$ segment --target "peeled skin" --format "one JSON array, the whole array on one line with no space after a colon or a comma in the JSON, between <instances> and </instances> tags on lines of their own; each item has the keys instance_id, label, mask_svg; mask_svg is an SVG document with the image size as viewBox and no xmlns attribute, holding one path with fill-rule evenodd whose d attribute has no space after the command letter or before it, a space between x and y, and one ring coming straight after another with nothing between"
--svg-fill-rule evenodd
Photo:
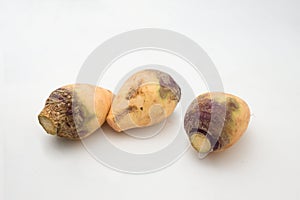
<instances>
[{"instance_id":1,"label":"peeled skin","mask_svg":"<svg viewBox=\"0 0 300 200\"><path fill-rule=\"evenodd\" d=\"M190 139L191 144L195 150L201 153L216 152L224 151L236 143L247 129L250 118L250 111L248 106L245 101L236 96L230 94L215 92L210 93L206 93L199 96L191 103L185 115L184 122L184 128Z\"/></svg>"},{"instance_id":2,"label":"peeled skin","mask_svg":"<svg viewBox=\"0 0 300 200\"><path fill-rule=\"evenodd\" d=\"M173 112L181 96L181 92L180 88L170 75L161 71L148 69L146 70L140 71L131 76L124 84L114 99L110 110L106 120L111 127L116 131L119 132L133 128L150 126L158 123L170 116Z\"/></svg>"},{"instance_id":3,"label":"peeled skin","mask_svg":"<svg viewBox=\"0 0 300 200\"><path fill-rule=\"evenodd\" d=\"M74 140L79 140L88 136L94 132L104 123L111 105L113 94L108 90L87 84L74 84L61 87L52 92L48 98L43 109L38 117L40 123L47 133L61 137Z\"/></svg>"}]
</instances>

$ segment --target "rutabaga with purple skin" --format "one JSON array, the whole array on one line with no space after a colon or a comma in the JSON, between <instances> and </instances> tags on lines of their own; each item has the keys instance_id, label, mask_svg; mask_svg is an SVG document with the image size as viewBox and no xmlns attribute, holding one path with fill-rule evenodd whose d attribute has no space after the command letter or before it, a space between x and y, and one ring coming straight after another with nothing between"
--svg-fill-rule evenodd
<instances>
[{"instance_id":1,"label":"rutabaga with purple skin","mask_svg":"<svg viewBox=\"0 0 300 200\"><path fill-rule=\"evenodd\" d=\"M74 84L72 85L68 85L57 89L51 93L47 100L43 109L38 117L40 123L47 133L68 139L77 140L87 137L100 127L104 123L111 105L113 94L108 90L98 87L86 84Z\"/></svg>"},{"instance_id":2,"label":"rutabaga with purple skin","mask_svg":"<svg viewBox=\"0 0 300 200\"><path fill-rule=\"evenodd\" d=\"M250 118L250 111L248 106L245 101L234 95L217 92L210 93L206 93L198 96L190 105L185 115L184 122L184 127L186 132L189 137L191 144L196 151L200 153L206 154L210 152L219 152L229 148L236 143L247 129Z\"/></svg>"}]
</instances>

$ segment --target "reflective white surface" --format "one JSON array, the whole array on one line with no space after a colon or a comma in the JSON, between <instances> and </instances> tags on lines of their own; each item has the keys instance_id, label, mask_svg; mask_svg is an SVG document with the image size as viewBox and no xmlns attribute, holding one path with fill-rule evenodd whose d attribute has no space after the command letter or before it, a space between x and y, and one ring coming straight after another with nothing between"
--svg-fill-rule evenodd
<instances>
[{"instance_id":1,"label":"reflective white surface","mask_svg":"<svg viewBox=\"0 0 300 200\"><path fill-rule=\"evenodd\" d=\"M297 127L300 97L299 78L300 26L299 1L249 1L179 1L165 2L156 0L146 1L57 1L36 1L2 0L0 4L0 78L1 132L0 193L5 200L26 199L98 199L192 199L196 198L229 200L236 199L300 199L300 187L298 183L300 165L299 148L300 133ZM58 87L75 81L78 72L85 59L99 44L113 36L122 32L144 27L152 27L170 29L188 36L204 48L215 64L222 78L226 92L240 96L248 102L252 112L252 117L248 131L236 145L226 152L209 156L204 160L199 160L192 148L178 162L163 170L152 174L142 175L132 175L116 172L100 164L87 153L80 143L58 139L45 134L37 121L37 116L50 92Z\"/></svg>"}]
</instances>

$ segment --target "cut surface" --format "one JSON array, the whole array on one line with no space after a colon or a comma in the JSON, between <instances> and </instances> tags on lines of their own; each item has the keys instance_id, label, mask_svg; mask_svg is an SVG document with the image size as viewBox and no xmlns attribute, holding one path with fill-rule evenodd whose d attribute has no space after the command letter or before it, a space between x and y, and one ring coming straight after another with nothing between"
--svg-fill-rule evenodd
<instances>
[{"instance_id":1,"label":"cut surface","mask_svg":"<svg viewBox=\"0 0 300 200\"><path fill-rule=\"evenodd\" d=\"M44 116L39 116L39 121L42 126L47 132L48 133L54 135L58 134L57 133L57 126L54 125L52 121L48 118Z\"/></svg>"},{"instance_id":2,"label":"cut surface","mask_svg":"<svg viewBox=\"0 0 300 200\"><path fill-rule=\"evenodd\" d=\"M198 152L202 153L206 153L210 151L211 149L211 144L208 138L204 135L200 133L194 133L193 135L192 133L190 140L191 140L191 144Z\"/></svg>"}]
</instances>

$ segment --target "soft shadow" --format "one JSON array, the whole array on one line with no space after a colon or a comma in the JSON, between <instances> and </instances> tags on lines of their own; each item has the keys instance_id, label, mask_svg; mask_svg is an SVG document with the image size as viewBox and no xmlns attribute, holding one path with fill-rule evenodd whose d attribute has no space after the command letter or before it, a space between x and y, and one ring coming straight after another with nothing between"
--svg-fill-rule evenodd
<instances>
[{"instance_id":1,"label":"soft shadow","mask_svg":"<svg viewBox=\"0 0 300 200\"><path fill-rule=\"evenodd\" d=\"M101 127L101 128L105 134L120 134L118 135L124 134L122 132L118 132L113 129L109 126L107 122L105 122Z\"/></svg>"},{"instance_id":2,"label":"soft shadow","mask_svg":"<svg viewBox=\"0 0 300 200\"><path fill-rule=\"evenodd\" d=\"M253 130L249 129L242 137L237 143L230 148L222 152L209 154L206 158L202 159L203 160L199 159L197 154L194 150L194 159L202 165L205 165L214 168L218 168L225 169L230 168L235 165L238 164L242 164L246 162L248 157L252 157L253 149L255 146L255 138L253 132Z\"/></svg>"},{"instance_id":3,"label":"soft shadow","mask_svg":"<svg viewBox=\"0 0 300 200\"><path fill-rule=\"evenodd\" d=\"M105 132L111 134L121 134L112 130L106 122L102 127L97 130L89 136L88 137L81 140L71 140L64 138L56 136L46 135L44 135L42 140L44 144L42 144L46 151L57 152L63 152L82 151L83 149L83 145L82 143L89 141L89 142L93 141L93 143L98 143L96 142L100 140L98 139L102 139L103 135L101 132L101 128Z\"/></svg>"},{"instance_id":4,"label":"soft shadow","mask_svg":"<svg viewBox=\"0 0 300 200\"><path fill-rule=\"evenodd\" d=\"M54 136L50 138L49 137L49 142L53 149L54 148L58 150L73 149L75 149L80 148L81 144L81 142L80 140L76 141L78 140L70 140L63 138L55 136Z\"/></svg>"}]
</instances>

